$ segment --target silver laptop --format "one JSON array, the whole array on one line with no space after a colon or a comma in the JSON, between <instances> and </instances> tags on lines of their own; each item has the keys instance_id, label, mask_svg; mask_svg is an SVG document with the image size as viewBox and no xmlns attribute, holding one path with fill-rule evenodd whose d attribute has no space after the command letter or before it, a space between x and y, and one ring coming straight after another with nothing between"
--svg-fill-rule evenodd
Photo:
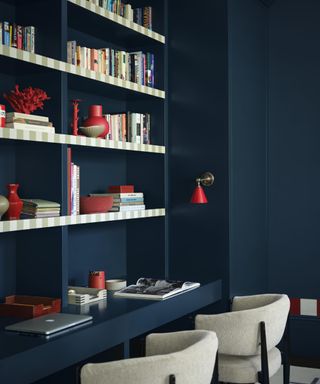
<instances>
[{"instance_id":1,"label":"silver laptop","mask_svg":"<svg viewBox=\"0 0 320 384\"><path fill-rule=\"evenodd\" d=\"M86 324L92 322L92 316L86 315L73 314L59 313L52 314L46 315L16 323L5 327L6 331L15 331L15 332L31 334L48 336L59 333L61 335L62 331L71 329L78 328L78 326Z\"/></svg>"}]
</instances>

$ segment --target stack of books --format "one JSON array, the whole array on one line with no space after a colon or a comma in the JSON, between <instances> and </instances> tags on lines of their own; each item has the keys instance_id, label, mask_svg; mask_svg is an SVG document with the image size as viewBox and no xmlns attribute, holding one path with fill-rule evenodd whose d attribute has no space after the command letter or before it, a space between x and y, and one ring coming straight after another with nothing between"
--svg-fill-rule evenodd
<instances>
[{"instance_id":1,"label":"stack of books","mask_svg":"<svg viewBox=\"0 0 320 384\"><path fill-rule=\"evenodd\" d=\"M56 217L60 216L60 204L55 202L39 199L22 199L23 203L22 215L23 215L27 218L39 218Z\"/></svg>"},{"instance_id":2,"label":"stack of books","mask_svg":"<svg viewBox=\"0 0 320 384\"><path fill-rule=\"evenodd\" d=\"M0 43L7 46L25 50L35 54L35 26L30 26L24 27L20 25L13 23L9 23L8 21L0 22Z\"/></svg>"},{"instance_id":3,"label":"stack of books","mask_svg":"<svg viewBox=\"0 0 320 384\"><path fill-rule=\"evenodd\" d=\"M97 194L90 194L90 196L113 196L113 206L109 212L123 212L141 210L145 210L144 198L144 194L141 192L134 192L134 185L124 185L120 186L113 186L109 187L107 193Z\"/></svg>"},{"instance_id":4,"label":"stack of books","mask_svg":"<svg viewBox=\"0 0 320 384\"><path fill-rule=\"evenodd\" d=\"M142 51L132 52L128 52L111 48L107 48L97 49L78 46L75 40L67 42L67 59L68 63L82 67L90 70L108 75L124 80L134 82L140 85L155 87L155 73L154 69L155 65L155 58L153 53L143 53Z\"/></svg>"},{"instance_id":5,"label":"stack of books","mask_svg":"<svg viewBox=\"0 0 320 384\"><path fill-rule=\"evenodd\" d=\"M104 115L109 124L109 132L107 136L108 140L127 142L135 143L140 144L151 144L150 136L151 122L151 117L149 113L142 114L138 113L126 112L128 113L114 114L110 114Z\"/></svg>"},{"instance_id":6,"label":"stack of books","mask_svg":"<svg viewBox=\"0 0 320 384\"><path fill-rule=\"evenodd\" d=\"M26 114L17 112L10 112L6 114L6 125L5 123L6 128L10 128L27 131L35 131L49 133L55 134L55 129L50 121L48 117L43 116Z\"/></svg>"},{"instance_id":7,"label":"stack of books","mask_svg":"<svg viewBox=\"0 0 320 384\"><path fill-rule=\"evenodd\" d=\"M123 2L122 0L87 0L92 3L105 9L116 14L145 27L152 30L152 7L149 6L138 8L133 9L131 5Z\"/></svg>"}]
</instances>

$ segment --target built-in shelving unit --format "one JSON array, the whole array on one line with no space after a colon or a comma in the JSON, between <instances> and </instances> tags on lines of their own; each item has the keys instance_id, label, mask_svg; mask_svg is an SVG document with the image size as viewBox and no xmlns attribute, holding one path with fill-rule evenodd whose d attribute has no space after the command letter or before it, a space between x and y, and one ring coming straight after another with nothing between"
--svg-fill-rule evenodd
<instances>
[{"instance_id":1,"label":"built-in shelving unit","mask_svg":"<svg viewBox=\"0 0 320 384\"><path fill-rule=\"evenodd\" d=\"M10 232L27 230L45 228L56 227L85 224L107 222L125 220L147 218L165 216L165 209L161 208L159 209L151 209L125 212L116 213L118 212L113 212L97 214L92 214L73 216L64 216L47 218L29 219L6 221L0 221L0 232Z\"/></svg>"},{"instance_id":2,"label":"built-in shelving unit","mask_svg":"<svg viewBox=\"0 0 320 384\"><path fill-rule=\"evenodd\" d=\"M164 99L165 97L165 92L161 90L141 85L97 72L61 61L57 60L37 54L35 54L22 50L0 44L0 55L13 59L19 60L34 65L36 65L55 70L83 77L87 79L93 80L117 87L123 88L130 91L137 92Z\"/></svg>"},{"instance_id":3,"label":"built-in shelving unit","mask_svg":"<svg viewBox=\"0 0 320 384\"><path fill-rule=\"evenodd\" d=\"M18 192L20 198L43 199L60 203L60 217L24 219L8 221L3 218L0 223L0 297L19 294L61 297L64 308L67 303L67 289L71 282L75 285L87 285L88 270L106 270L109 278L126 278L130 283L142 275L165 276L168 269L168 260L166 254L166 221L167 199L166 190L167 138L166 57L167 53L165 19L166 0L132 1L132 7L153 6L154 23L152 31L84 0L0 0L1 22L6 21L24 26L33 25L36 31L36 54L0 44L0 104L5 104L7 112L13 110L2 95L9 92L17 84L23 89L30 86L43 89L50 98L44 105L43 110L38 110L33 113L48 117L56 133L0 128L0 195L7 195L7 184L16 183L20 185ZM67 63L67 41L76 41L78 46L94 49L108 48L120 51L150 53L154 58L154 78L155 88L143 86ZM102 105L104 115L135 113L150 116L150 145L72 135L73 99L80 99L79 126L87 116L89 105ZM146 210L68 216L68 150L71 146L72 162L80 167L80 197L93 193L105 193L110 185L133 184L136 192L143 192ZM41 280L30 278L35 274L41 276Z\"/></svg>"},{"instance_id":4,"label":"built-in shelving unit","mask_svg":"<svg viewBox=\"0 0 320 384\"><path fill-rule=\"evenodd\" d=\"M127 142L120 142L96 138L90 138L82 136L78 136L61 134L53 134L44 132L28 131L5 128L0 129L0 139L6 139L38 142L73 145L119 150L132 151L146 152L158 154L165 154L165 147L155 145L139 144Z\"/></svg>"}]
</instances>

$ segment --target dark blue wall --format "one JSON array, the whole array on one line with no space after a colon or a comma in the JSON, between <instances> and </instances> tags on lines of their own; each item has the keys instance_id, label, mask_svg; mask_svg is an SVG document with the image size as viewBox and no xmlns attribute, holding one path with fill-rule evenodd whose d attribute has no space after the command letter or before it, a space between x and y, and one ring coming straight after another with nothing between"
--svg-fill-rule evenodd
<instances>
[{"instance_id":1,"label":"dark blue wall","mask_svg":"<svg viewBox=\"0 0 320 384\"><path fill-rule=\"evenodd\" d=\"M252 294L267 291L267 254L266 189L266 125L267 119L266 112L267 90L267 8L263 3L257 0L230 0L228 9L229 27L229 149L230 165L229 169L230 189L230 295Z\"/></svg>"},{"instance_id":2,"label":"dark blue wall","mask_svg":"<svg viewBox=\"0 0 320 384\"><path fill-rule=\"evenodd\" d=\"M168 132L169 150L169 168L170 210L169 214L170 254L169 277L183 279L192 279L200 281L211 281L222 276L226 295L228 286L228 131L227 64L227 2L222 0L204 2L202 16L196 15L194 2L178 0L169 3L168 19L169 23L169 128ZM211 171L216 177L214 185L206 190L209 203L205 205L191 205L189 201L195 185L195 179L206 171Z\"/></svg>"},{"instance_id":3,"label":"dark blue wall","mask_svg":"<svg viewBox=\"0 0 320 384\"><path fill-rule=\"evenodd\" d=\"M319 100L320 78L320 51L319 47L320 35L320 2L316 0L277 0L270 9L270 63L269 77L270 81L269 110L270 121L269 126L269 289L275 291L283 291L292 296L315 298L319 298L318 275L320 260L320 252L319 248L320 230L319 222L320 214L320 179L319 175L320 161L320 115Z\"/></svg>"}]
</instances>

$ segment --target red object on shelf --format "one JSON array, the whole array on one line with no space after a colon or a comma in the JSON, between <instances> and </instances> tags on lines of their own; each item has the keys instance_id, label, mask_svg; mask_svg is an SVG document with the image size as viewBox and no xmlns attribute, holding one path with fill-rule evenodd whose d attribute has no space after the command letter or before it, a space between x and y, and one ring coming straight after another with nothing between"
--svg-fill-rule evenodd
<instances>
[{"instance_id":1,"label":"red object on shelf","mask_svg":"<svg viewBox=\"0 0 320 384\"><path fill-rule=\"evenodd\" d=\"M6 109L5 105L0 104L0 128L4 128L5 127Z\"/></svg>"},{"instance_id":2,"label":"red object on shelf","mask_svg":"<svg viewBox=\"0 0 320 384\"><path fill-rule=\"evenodd\" d=\"M90 271L89 274L89 280L88 284L90 288L103 289L105 289L105 272L103 271Z\"/></svg>"},{"instance_id":3,"label":"red object on shelf","mask_svg":"<svg viewBox=\"0 0 320 384\"><path fill-rule=\"evenodd\" d=\"M47 297L33 296L29 296L13 295L5 297L5 303L0 304L0 316L6 316L27 318L31 318L61 311L61 299Z\"/></svg>"},{"instance_id":4,"label":"red object on shelf","mask_svg":"<svg viewBox=\"0 0 320 384\"><path fill-rule=\"evenodd\" d=\"M18 187L19 189L19 184L8 184L7 187L9 191L8 198L7 196L9 203L9 207L6 213L6 219L9 220L18 220L20 219L20 215L23 207L23 203L21 199L19 197L17 193Z\"/></svg>"},{"instance_id":5,"label":"red object on shelf","mask_svg":"<svg viewBox=\"0 0 320 384\"><path fill-rule=\"evenodd\" d=\"M30 87L26 88L21 91L19 89L19 85L15 85L15 88L8 95L4 93L4 97L9 103L15 112L25 113L26 114L30 114L39 108L43 110L44 101L48 100L51 98L48 97L46 92L39 88L34 88Z\"/></svg>"},{"instance_id":6,"label":"red object on shelf","mask_svg":"<svg viewBox=\"0 0 320 384\"><path fill-rule=\"evenodd\" d=\"M121 185L119 186L109 186L108 188L108 192L111 193L134 193L134 185Z\"/></svg>"},{"instance_id":7,"label":"red object on shelf","mask_svg":"<svg viewBox=\"0 0 320 384\"><path fill-rule=\"evenodd\" d=\"M72 128L72 131L73 135L77 136L78 134L78 130L79 112L79 103L82 101L79 99L74 99L73 101L72 99L73 109L73 120L71 124Z\"/></svg>"},{"instance_id":8,"label":"red object on shelf","mask_svg":"<svg viewBox=\"0 0 320 384\"><path fill-rule=\"evenodd\" d=\"M205 193L203 189L199 184L195 189L192 195L191 200L190 202L196 204L204 204L208 203L208 201L206 197Z\"/></svg>"},{"instance_id":9,"label":"red object on shelf","mask_svg":"<svg viewBox=\"0 0 320 384\"><path fill-rule=\"evenodd\" d=\"M102 105L90 105L88 113L89 113L89 117L83 122L83 126L86 127L101 125L105 126L105 130L97 137L104 138L108 134L109 130L109 125L106 119L102 115Z\"/></svg>"},{"instance_id":10,"label":"red object on shelf","mask_svg":"<svg viewBox=\"0 0 320 384\"><path fill-rule=\"evenodd\" d=\"M80 197L80 213L83 214L104 213L106 213L112 208L113 204L113 197L111 196L82 196L84 197Z\"/></svg>"}]
</instances>

